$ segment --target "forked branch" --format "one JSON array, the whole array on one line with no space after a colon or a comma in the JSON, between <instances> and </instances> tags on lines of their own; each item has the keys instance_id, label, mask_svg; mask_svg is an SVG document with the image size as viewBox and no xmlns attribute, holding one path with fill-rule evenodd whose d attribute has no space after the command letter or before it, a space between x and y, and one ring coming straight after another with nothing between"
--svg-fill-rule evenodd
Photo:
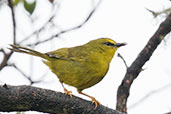
<instances>
[{"instance_id":1,"label":"forked branch","mask_svg":"<svg viewBox=\"0 0 171 114\"><path fill-rule=\"evenodd\" d=\"M127 71L124 78L121 83L122 84L118 87L117 96L117 102L116 109L119 111L123 112L127 112L127 100L129 96L129 94L130 88L133 82L137 77L142 70L141 70L143 66L150 58L157 47L168 33L171 31L171 12L166 19L162 22L157 30L154 34L150 39L144 48L139 54L135 60L131 65L132 66L128 67Z\"/></svg>"}]
</instances>

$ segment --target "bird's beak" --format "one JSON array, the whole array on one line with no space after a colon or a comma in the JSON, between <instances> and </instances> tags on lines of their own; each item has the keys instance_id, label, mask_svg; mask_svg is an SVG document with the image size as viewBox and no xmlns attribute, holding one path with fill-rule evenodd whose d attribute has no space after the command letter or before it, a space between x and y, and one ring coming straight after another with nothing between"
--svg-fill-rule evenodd
<instances>
[{"instance_id":1,"label":"bird's beak","mask_svg":"<svg viewBox=\"0 0 171 114\"><path fill-rule=\"evenodd\" d=\"M118 43L117 42L116 47L119 47L127 45L127 43Z\"/></svg>"}]
</instances>

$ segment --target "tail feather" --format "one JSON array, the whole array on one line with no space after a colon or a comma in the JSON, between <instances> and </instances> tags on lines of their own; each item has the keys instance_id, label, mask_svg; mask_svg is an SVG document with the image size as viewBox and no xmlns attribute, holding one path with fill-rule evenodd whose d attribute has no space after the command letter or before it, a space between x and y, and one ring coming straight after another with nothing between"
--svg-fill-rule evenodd
<instances>
[{"instance_id":1,"label":"tail feather","mask_svg":"<svg viewBox=\"0 0 171 114\"><path fill-rule=\"evenodd\" d=\"M49 57L47 55L37 51L24 47L16 45L11 45L13 44L9 45L13 48L8 48L11 50L16 52L25 53L31 55L40 57L44 59L49 60Z\"/></svg>"}]
</instances>

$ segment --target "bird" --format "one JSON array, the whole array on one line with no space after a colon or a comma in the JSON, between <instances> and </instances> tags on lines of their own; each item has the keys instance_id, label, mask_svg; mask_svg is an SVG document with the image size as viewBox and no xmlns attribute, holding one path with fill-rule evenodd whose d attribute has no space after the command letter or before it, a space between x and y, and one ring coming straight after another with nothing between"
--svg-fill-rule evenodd
<instances>
[{"instance_id":1,"label":"bird","mask_svg":"<svg viewBox=\"0 0 171 114\"><path fill-rule=\"evenodd\" d=\"M64 93L72 97L72 91L68 91L64 86L64 84L75 87L77 89L78 93L88 97L91 98L92 103L94 103L96 109L99 104L101 103L99 101L95 99L95 97L89 95L81 91L83 91L83 90L91 87L100 82L105 76L109 69L110 63L114 55L118 48L126 45L126 43L117 43L113 40L109 38L97 38L99 39L92 40L85 44L78 46L67 48L62 48L52 51L46 53L42 53L28 48L17 45L15 45L11 44L9 49L13 51L27 54L39 57L43 59L43 63L48 66L51 70L58 78L64 90Z\"/></svg>"}]
</instances>

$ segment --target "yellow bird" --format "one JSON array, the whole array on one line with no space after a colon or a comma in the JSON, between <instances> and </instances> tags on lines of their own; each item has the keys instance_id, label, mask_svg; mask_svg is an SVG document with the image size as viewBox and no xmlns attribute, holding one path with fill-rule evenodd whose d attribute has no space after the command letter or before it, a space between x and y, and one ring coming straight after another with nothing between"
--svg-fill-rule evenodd
<instances>
[{"instance_id":1,"label":"yellow bird","mask_svg":"<svg viewBox=\"0 0 171 114\"><path fill-rule=\"evenodd\" d=\"M106 74L109 68L109 65L117 49L122 46L127 45L124 43L117 43L111 39L107 38L98 38L100 39L93 40L83 45L69 48L63 48L53 51L45 53L43 53L30 49L16 45L10 45L13 47L10 50L27 54L40 57L44 59L43 61L51 70L58 77L61 84L64 89L65 94L72 96L72 92L67 90L64 86L63 83L68 84L66 85L74 86L80 94L84 95L92 99L92 103L95 103L95 109L99 103L100 105L100 102L98 101L93 97L82 92L82 90L83 90L92 86L96 84L102 80Z\"/></svg>"}]
</instances>

